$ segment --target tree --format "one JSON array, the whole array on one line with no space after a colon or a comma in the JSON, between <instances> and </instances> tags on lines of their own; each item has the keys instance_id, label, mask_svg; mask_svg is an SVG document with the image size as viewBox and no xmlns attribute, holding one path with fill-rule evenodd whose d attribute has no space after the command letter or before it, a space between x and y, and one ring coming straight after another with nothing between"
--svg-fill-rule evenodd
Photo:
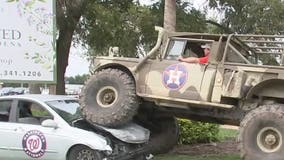
<instances>
[{"instance_id":1,"label":"tree","mask_svg":"<svg viewBox=\"0 0 284 160\"><path fill-rule=\"evenodd\" d=\"M151 13L144 12L144 10L140 8L131 1L133 0L123 0L119 1L97 1L92 5L88 5L86 13L83 17L81 25L82 30L78 32L83 43L91 48L89 53L90 57L97 55L107 55L109 47L118 46L120 49L120 53L124 56L132 57L136 56L136 52L138 48L139 43L143 41L143 37L140 37L140 33L143 29L139 27L140 20L146 17L141 14L142 12L149 15ZM150 18L149 21L145 21L145 23L150 22L150 25L152 25Z\"/></svg>"},{"instance_id":2,"label":"tree","mask_svg":"<svg viewBox=\"0 0 284 160\"><path fill-rule=\"evenodd\" d=\"M164 28L170 31L175 31L176 27L176 0L165 0L164 13Z\"/></svg>"},{"instance_id":3,"label":"tree","mask_svg":"<svg viewBox=\"0 0 284 160\"><path fill-rule=\"evenodd\" d=\"M40 84L29 84L29 90L31 94L41 94L40 88Z\"/></svg>"},{"instance_id":4,"label":"tree","mask_svg":"<svg viewBox=\"0 0 284 160\"><path fill-rule=\"evenodd\" d=\"M68 65L69 52L74 32L83 12L88 4L91 4L92 0L56 0L56 17L57 27L59 31L59 35L57 40L56 43L57 47L56 51L57 55L56 57L57 61L57 74L56 94L65 94L65 77L64 77L67 65Z\"/></svg>"},{"instance_id":5,"label":"tree","mask_svg":"<svg viewBox=\"0 0 284 160\"><path fill-rule=\"evenodd\" d=\"M271 1L263 0L250 0L252 1L240 0L237 1L233 0L209 0L210 7L214 8L224 13L224 20L222 20L223 24L228 28L234 32L238 33L247 34L272 34L277 35L283 33L284 17L284 0L269 0ZM265 65L279 65L279 59L278 55L266 54L259 54L259 60ZM277 44L268 44L272 47L282 47ZM274 39L266 38L268 40L272 40ZM269 51L268 49L262 51ZM261 45L267 45L265 44L258 44ZM273 49L270 51L273 52Z\"/></svg>"},{"instance_id":6,"label":"tree","mask_svg":"<svg viewBox=\"0 0 284 160\"><path fill-rule=\"evenodd\" d=\"M83 74L85 75L77 75L74 77L67 77L66 80L69 84L84 84L87 80L89 77L89 75L87 74Z\"/></svg>"},{"instance_id":7,"label":"tree","mask_svg":"<svg viewBox=\"0 0 284 160\"><path fill-rule=\"evenodd\" d=\"M271 1L263 0L249 0L251 1L243 0L209 0L210 7L214 8L224 13L224 19L222 20L222 24L229 28L233 31L238 33L242 33L271 34L278 34L283 31L284 19L284 4L283 0L269 0Z\"/></svg>"},{"instance_id":8,"label":"tree","mask_svg":"<svg viewBox=\"0 0 284 160\"><path fill-rule=\"evenodd\" d=\"M160 1L148 6L143 6L128 0L123 0L119 1L104 1L102 2L98 1L88 6L80 24L82 29L77 32L81 41L90 49L87 55L91 59L96 56L101 55L107 55L109 47L116 46L120 47L120 54L129 57L136 57L138 53L136 52L147 52L154 46L157 38L157 34L154 30L154 26L162 26L163 24L164 1ZM183 31L202 32L206 31L205 15L192 7L192 5L186 2L177 1L176 7L177 15L177 21L176 30Z\"/></svg>"}]
</instances>

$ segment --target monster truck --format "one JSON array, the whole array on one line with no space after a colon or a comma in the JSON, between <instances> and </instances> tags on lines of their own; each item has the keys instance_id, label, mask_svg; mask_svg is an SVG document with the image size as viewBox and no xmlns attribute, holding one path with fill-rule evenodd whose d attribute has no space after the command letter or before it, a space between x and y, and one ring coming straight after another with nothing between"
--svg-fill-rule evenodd
<instances>
[{"instance_id":1,"label":"monster truck","mask_svg":"<svg viewBox=\"0 0 284 160\"><path fill-rule=\"evenodd\" d=\"M84 86L81 99L82 110L86 119L90 122L112 127L120 126L133 119L150 128L152 139L149 143L159 153L170 149L175 143L178 133L176 122L174 117L178 117L208 122L213 122L221 124L240 125L239 142L243 159L258 159L262 160L271 159L275 160L283 159L284 155L284 70L283 66L284 58L284 35L246 35L234 34L224 35L182 32L170 32L158 27L159 33L156 45L143 59L107 56L103 57L96 57L94 61L93 74ZM178 56L189 57L203 57L202 44L211 44L211 50L208 63L204 64L179 62Z\"/></svg>"}]
</instances>

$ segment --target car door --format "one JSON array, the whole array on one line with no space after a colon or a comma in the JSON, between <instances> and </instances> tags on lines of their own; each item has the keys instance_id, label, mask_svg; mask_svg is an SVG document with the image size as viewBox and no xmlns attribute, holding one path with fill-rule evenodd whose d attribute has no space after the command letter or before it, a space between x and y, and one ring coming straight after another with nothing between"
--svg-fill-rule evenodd
<instances>
[{"instance_id":1,"label":"car door","mask_svg":"<svg viewBox=\"0 0 284 160\"><path fill-rule=\"evenodd\" d=\"M201 56L188 50L188 41L183 39L172 39L169 43L165 56L162 60L156 61L150 60L150 70L147 76L147 82L146 93L149 95L153 95L157 96L161 98L167 98L167 97L183 99L192 100L201 100L200 90L201 92L201 85L203 78L205 72L207 68L207 64L191 63L182 62L178 61L178 57L183 55L188 54L187 56L192 56L196 57ZM195 46L199 45L201 54L203 54L201 47L200 48L201 43L196 43Z\"/></svg>"},{"instance_id":2,"label":"car door","mask_svg":"<svg viewBox=\"0 0 284 160\"><path fill-rule=\"evenodd\" d=\"M60 140L65 139L62 133L61 129L50 128L41 126L41 121L47 119L53 119L53 116L43 107L39 104L31 101L22 100L18 100L15 111L15 121L12 126L11 135L13 137L10 141L10 149L12 153L12 158L16 160L30 159L34 159L38 158L40 159L51 160L62 159L64 156L66 148L64 148L65 141Z\"/></svg>"},{"instance_id":3,"label":"car door","mask_svg":"<svg viewBox=\"0 0 284 160\"><path fill-rule=\"evenodd\" d=\"M12 152L10 150L11 145L11 141L14 137L16 135L13 135L14 129L13 123L9 122L10 112L10 111L12 107L12 100L0 100L0 137L1 141L0 146L0 159L10 160Z\"/></svg>"},{"instance_id":4,"label":"car door","mask_svg":"<svg viewBox=\"0 0 284 160\"><path fill-rule=\"evenodd\" d=\"M18 123L14 125L14 134L15 134L11 148L12 153L13 152L12 156L14 160L23 159L36 159L55 160L60 159L65 152L63 152L62 147L63 147L62 143L65 143L60 141L61 137L56 134L57 130L53 128L49 128L43 127L39 125L33 124L20 124Z\"/></svg>"}]
</instances>

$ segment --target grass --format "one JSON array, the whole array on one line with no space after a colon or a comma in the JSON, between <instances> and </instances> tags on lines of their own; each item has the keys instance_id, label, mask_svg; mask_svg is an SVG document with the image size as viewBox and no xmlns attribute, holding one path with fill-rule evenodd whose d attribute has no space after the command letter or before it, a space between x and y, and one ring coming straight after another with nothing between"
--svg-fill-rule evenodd
<instances>
[{"instance_id":1,"label":"grass","mask_svg":"<svg viewBox=\"0 0 284 160\"><path fill-rule=\"evenodd\" d=\"M222 156L195 156L179 155L162 155L164 156L159 156L154 159L157 160L240 160L240 159L239 155Z\"/></svg>"},{"instance_id":2,"label":"grass","mask_svg":"<svg viewBox=\"0 0 284 160\"><path fill-rule=\"evenodd\" d=\"M233 129L228 129L220 128L219 131L218 135L218 139L219 141L223 141L231 138L236 138L238 134L238 131Z\"/></svg>"}]
</instances>

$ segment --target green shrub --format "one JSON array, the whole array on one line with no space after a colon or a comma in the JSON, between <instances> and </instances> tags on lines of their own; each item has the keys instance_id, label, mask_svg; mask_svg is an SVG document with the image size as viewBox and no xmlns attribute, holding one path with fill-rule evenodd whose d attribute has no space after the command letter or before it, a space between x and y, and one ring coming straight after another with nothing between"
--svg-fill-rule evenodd
<instances>
[{"instance_id":1,"label":"green shrub","mask_svg":"<svg viewBox=\"0 0 284 160\"><path fill-rule=\"evenodd\" d=\"M180 133L178 143L181 144L185 144L202 143L206 143L216 141L218 140L219 125L215 124L207 123L192 121L184 119L178 119L178 121L180 129Z\"/></svg>"}]
</instances>

